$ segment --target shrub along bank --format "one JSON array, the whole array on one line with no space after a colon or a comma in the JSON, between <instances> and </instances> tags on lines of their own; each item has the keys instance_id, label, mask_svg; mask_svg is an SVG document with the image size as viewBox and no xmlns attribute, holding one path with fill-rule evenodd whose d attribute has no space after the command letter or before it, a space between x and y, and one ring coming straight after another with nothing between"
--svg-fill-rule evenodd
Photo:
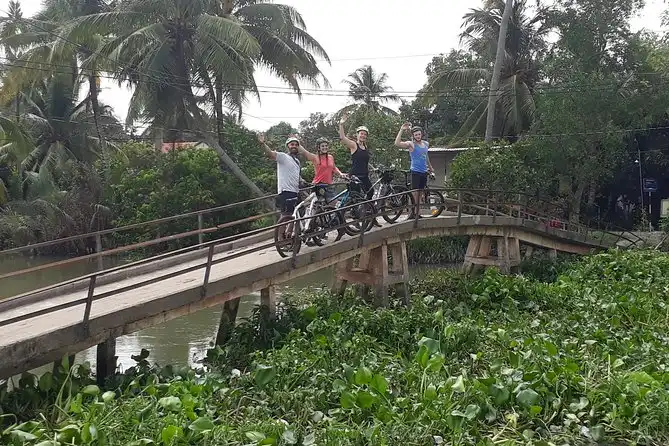
<instances>
[{"instance_id":1,"label":"shrub along bank","mask_svg":"<svg viewBox=\"0 0 669 446\"><path fill-rule=\"evenodd\" d=\"M431 237L427 238L416 239L411 241L407 244L407 251L409 262L413 264L428 265L441 265L455 263L461 263L464 259L468 242L468 237Z\"/></svg>"},{"instance_id":2,"label":"shrub along bank","mask_svg":"<svg viewBox=\"0 0 669 446\"><path fill-rule=\"evenodd\" d=\"M38 380L24 375L18 392L0 391L4 425L1 444L212 445L216 444L391 445L475 444L479 445L548 444L666 444L669 439L669 321L668 315L669 255L652 252L611 252L587 258L564 269L555 283L527 277L504 277L493 271L472 279L449 271L434 271L415 283L412 308L371 309L350 295L342 300L304 291L292 297L276 323L270 324L260 312L237 329L230 344L209 351L207 372L150 367L145 352L137 358L137 367L110 381L107 393L86 381L87 369L66 379L48 374Z\"/></svg>"}]
</instances>

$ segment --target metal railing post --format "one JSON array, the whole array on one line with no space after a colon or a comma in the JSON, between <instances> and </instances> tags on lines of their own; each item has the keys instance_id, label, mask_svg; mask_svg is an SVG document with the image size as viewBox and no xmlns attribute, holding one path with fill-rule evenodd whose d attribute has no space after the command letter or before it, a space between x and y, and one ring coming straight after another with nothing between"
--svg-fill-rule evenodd
<instances>
[{"instance_id":1,"label":"metal railing post","mask_svg":"<svg viewBox=\"0 0 669 446\"><path fill-rule=\"evenodd\" d=\"M358 239L358 248L360 248L363 246L364 242L365 225L365 221L361 215L359 215L359 221L361 226L360 229L360 235ZM370 228L374 226L373 223L370 226ZM373 217L376 218L376 216Z\"/></svg>"},{"instance_id":2,"label":"metal railing post","mask_svg":"<svg viewBox=\"0 0 669 446\"><path fill-rule=\"evenodd\" d=\"M87 297L86 304L84 312L83 320L83 324L86 331L88 331L91 309L93 300L93 296L95 288L96 280L97 275L93 275L90 279Z\"/></svg>"},{"instance_id":3,"label":"metal railing post","mask_svg":"<svg viewBox=\"0 0 669 446\"><path fill-rule=\"evenodd\" d=\"M420 217L421 201L423 194L421 190L418 194L418 199L415 203L414 227L416 229L418 225L418 221ZM412 192L408 192L412 194L413 194L413 190Z\"/></svg>"},{"instance_id":4,"label":"metal railing post","mask_svg":"<svg viewBox=\"0 0 669 446\"><path fill-rule=\"evenodd\" d=\"M104 270L104 263L102 254L101 254L103 250L101 237L100 233L97 233L95 237L96 245L96 253L98 253L97 259L98 269L100 271Z\"/></svg>"},{"instance_id":5,"label":"metal railing post","mask_svg":"<svg viewBox=\"0 0 669 446\"><path fill-rule=\"evenodd\" d=\"M198 231L200 231L198 234L198 244L202 245L204 241L204 235L202 231L203 229L204 224L203 219L203 215L202 213L198 213L197 217L198 223Z\"/></svg>"},{"instance_id":6,"label":"metal railing post","mask_svg":"<svg viewBox=\"0 0 669 446\"><path fill-rule=\"evenodd\" d=\"M461 222L462 210L463 203L462 198L462 194L460 190L458 190L457 195L458 204L457 207L457 225L460 225Z\"/></svg>"},{"instance_id":7,"label":"metal railing post","mask_svg":"<svg viewBox=\"0 0 669 446\"><path fill-rule=\"evenodd\" d=\"M292 249L291 266L293 269L296 268L296 257L298 253L298 242L300 238L301 228L301 222L299 218L293 220L293 240ZM295 228L300 228L299 230Z\"/></svg>"},{"instance_id":8,"label":"metal railing post","mask_svg":"<svg viewBox=\"0 0 669 446\"><path fill-rule=\"evenodd\" d=\"M492 221L494 224L496 219L497 221L497 192L493 192L492 195Z\"/></svg>"},{"instance_id":9,"label":"metal railing post","mask_svg":"<svg viewBox=\"0 0 669 446\"><path fill-rule=\"evenodd\" d=\"M524 195L523 205L521 220L523 224L528 217L528 203L529 199L528 195Z\"/></svg>"},{"instance_id":10,"label":"metal railing post","mask_svg":"<svg viewBox=\"0 0 669 446\"><path fill-rule=\"evenodd\" d=\"M206 296L207 289L209 281L212 264L213 257L214 253L214 246L213 244L209 246L207 259L207 263L205 268L205 272L201 294L203 298Z\"/></svg>"}]
</instances>

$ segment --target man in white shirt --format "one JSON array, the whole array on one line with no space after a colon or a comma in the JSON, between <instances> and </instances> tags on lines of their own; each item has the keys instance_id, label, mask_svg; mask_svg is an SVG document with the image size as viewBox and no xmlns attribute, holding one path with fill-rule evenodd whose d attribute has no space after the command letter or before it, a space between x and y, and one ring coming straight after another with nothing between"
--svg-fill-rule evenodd
<instances>
[{"instance_id":1,"label":"man in white shirt","mask_svg":"<svg viewBox=\"0 0 669 446\"><path fill-rule=\"evenodd\" d=\"M289 153L274 151L265 143L265 134L259 134L258 139L268 156L277 162L277 192L279 195L277 199L277 205L283 214L291 215L296 207L301 177L301 164L298 157L300 142L296 137L289 137L285 143Z\"/></svg>"}]
</instances>

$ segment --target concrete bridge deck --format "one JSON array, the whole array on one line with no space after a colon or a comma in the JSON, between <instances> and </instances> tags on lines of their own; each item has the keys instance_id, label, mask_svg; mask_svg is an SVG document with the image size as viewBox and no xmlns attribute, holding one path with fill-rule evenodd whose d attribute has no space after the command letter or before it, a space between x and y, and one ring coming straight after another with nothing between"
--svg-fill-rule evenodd
<instances>
[{"instance_id":1,"label":"concrete bridge deck","mask_svg":"<svg viewBox=\"0 0 669 446\"><path fill-rule=\"evenodd\" d=\"M204 257L192 258L179 264L148 263L134 273L129 271L106 283L101 280L95 290L88 323L82 323L88 294L88 279L71 284L54 293L24 297L0 304L0 324L14 318L43 310L45 314L37 314L22 320L0 326L0 378L8 377L62 358L114 338L178 317L221 304L239 297L339 263L381 245L403 242L416 238L443 235L470 235L496 237L510 237L532 246L579 254L585 254L608 246L583 234L552 228L539 221L503 216L463 215L459 218L448 216L386 224L365 234L363 238L349 238L321 247L306 247L293 259L280 257L272 246L257 250L268 242L263 241L214 255L207 286L203 286L205 276Z\"/></svg>"}]
</instances>

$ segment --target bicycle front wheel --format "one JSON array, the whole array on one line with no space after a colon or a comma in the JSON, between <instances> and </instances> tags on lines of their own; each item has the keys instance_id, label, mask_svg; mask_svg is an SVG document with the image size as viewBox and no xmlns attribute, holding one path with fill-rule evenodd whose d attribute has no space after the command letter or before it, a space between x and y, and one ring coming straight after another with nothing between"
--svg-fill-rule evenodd
<instances>
[{"instance_id":1,"label":"bicycle front wheel","mask_svg":"<svg viewBox=\"0 0 669 446\"><path fill-rule=\"evenodd\" d=\"M342 223L340 223L339 214L334 206L326 205L321 205L314 211L318 216L314 217L312 232L315 234L312 238L313 243L319 246L323 246L330 240L339 240L340 237L335 237L333 233L338 231L335 228ZM343 232L343 229L338 230Z\"/></svg>"},{"instance_id":2,"label":"bicycle front wheel","mask_svg":"<svg viewBox=\"0 0 669 446\"><path fill-rule=\"evenodd\" d=\"M298 222L295 222L292 216L285 215L280 218L274 231L275 247L280 256L285 258L285 257L291 256L295 248L295 252L299 252L301 247L300 226Z\"/></svg>"},{"instance_id":3,"label":"bicycle front wheel","mask_svg":"<svg viewBox=\"0 0 669 446\"><path fill-rule=\"evenodd\" d=\"M342 212L346 223L346 226L344 230L348 235L353 236L359 234L362 230L367 231L374 225L375 217L367 218L371 215L375 215L376 211L375 207L371 202L367 202L367 197L361 194L351 194L349 202L345 204L352 207ZM353 206L355 203L360 203L356 206Z\"/></svg>"},{"instance_id":4,"label":"bicycle front wheel","mask_svg":"<svg viewBox=\"0 0 669 446\"><path fill-rule=\"evenodd\" d=\"M384 220L389 223L395 223L402 215L405 211L412 212L415 205L415 200L413 194L405 193L404 195L391 197L384 200L379 210L382 214ZM409 191L407 188L400 186L394 186L390 190L390 196Z\"/></svg>"}]
</instances>

